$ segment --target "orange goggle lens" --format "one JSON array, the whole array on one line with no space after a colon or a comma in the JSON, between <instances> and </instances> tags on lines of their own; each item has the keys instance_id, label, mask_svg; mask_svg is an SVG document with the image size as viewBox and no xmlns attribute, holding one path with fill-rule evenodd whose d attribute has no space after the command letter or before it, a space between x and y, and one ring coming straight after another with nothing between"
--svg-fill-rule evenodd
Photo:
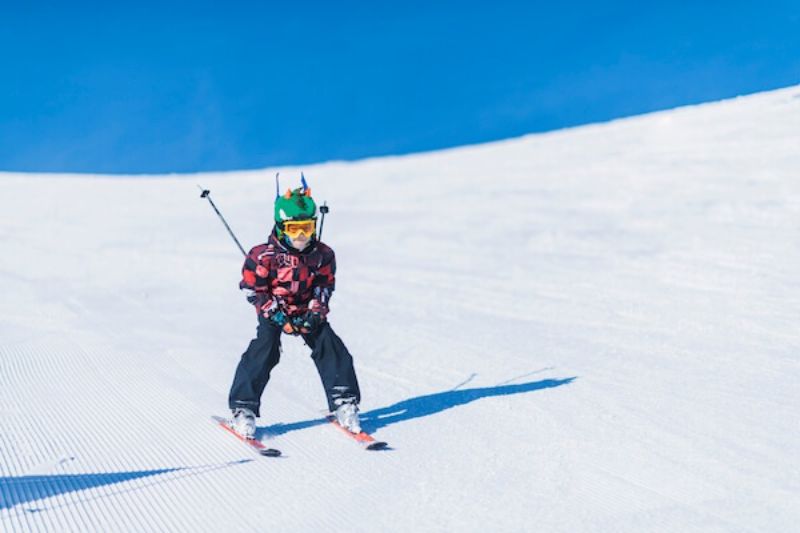
<instances>
[{"instance_id":1,"label":"orange goggle lens","mask_svg":"<svg viewBox=\"0 0 800 533\"><path fill-rule=\"evenodd\" d=\"M308 237L314 234L316 225L315 220L311 219L310 220L292 221L285 221L283 224L283 232L291 238L297 238L302 232Z\"/></svg>"}]
</instances>

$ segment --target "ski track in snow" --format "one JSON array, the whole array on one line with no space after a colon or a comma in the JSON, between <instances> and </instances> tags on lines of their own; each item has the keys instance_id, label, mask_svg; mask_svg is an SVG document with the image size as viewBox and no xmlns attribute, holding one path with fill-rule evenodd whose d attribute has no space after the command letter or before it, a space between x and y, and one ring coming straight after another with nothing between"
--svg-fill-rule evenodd
<instances>
[{"instance_id":1,"label":"ski track in snow","mask_svg":"<svg viewBox=\"0 0 800 533\"><path fill-rule=\"evenodd\" d=\"M608 531L745 532L792 531L800 515L798 354L800 205L800 86L749 97L480 146L303 168L318 199L332 205L324 236L337 252L338 273L330 321L354 354L362 390L364 425L392 449L367 453L324 421L324 397L306 347L297 339L285 339L282 358L265 393L259 427L284 457L262 459L208 420L211 414L226 415L227 391L238 359L255 329L255 318L236 288L241 258L205 202L197 198L196 182L208 188L245 247L262 241L270 220L274 170L186 176L122 177L0 174L6 208L0 214L0 499L0 531ZM280 169L286 185L301 169Z\"/></svg>"}]
</instances>

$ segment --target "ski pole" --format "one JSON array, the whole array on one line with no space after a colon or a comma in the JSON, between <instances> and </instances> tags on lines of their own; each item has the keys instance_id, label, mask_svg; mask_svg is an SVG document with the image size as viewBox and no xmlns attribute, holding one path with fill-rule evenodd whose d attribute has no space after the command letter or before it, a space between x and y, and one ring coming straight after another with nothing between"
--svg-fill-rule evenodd
<instances>
[{"instance_id":1,"label":"ski pole","mask_svg":"<svg viewBox=\"0 0 800 533\"><path fill-rule=\"evenodd\" d=\"M228 232L233 239L244 256L247 256L247 254L240 243L236 237L228 224L220 212L217 208L210 196L210 190L204 189L198 185L201 190L201 198L206 198L218 216L221 220Z\"/></svg>"}]
</instances>

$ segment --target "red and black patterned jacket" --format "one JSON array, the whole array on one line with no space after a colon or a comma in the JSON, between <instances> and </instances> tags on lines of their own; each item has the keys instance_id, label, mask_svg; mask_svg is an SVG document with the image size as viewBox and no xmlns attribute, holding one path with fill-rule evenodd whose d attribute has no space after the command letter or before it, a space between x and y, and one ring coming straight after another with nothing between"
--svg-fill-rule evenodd
<instances>
[{"instance_id":1,"label":"red and black patterned jacket","mask_svg":"<svg viewBox=\"0 0 800 533\"><path fill-rule=\"evenodd\" d=\"M321 304L323 315L327 313L327 304L335 285L335 255L332 249L323 243L315 242L301 252L284 246L273 232L266 243L258 245L251 249L246 258L242 270L242 280L239 285L241 289L248 289L256 292L255 305L257 312L264 313L272 307L275 301L279 303L285 313L290 316L300 316L307 312L310 301L315 300Z\"/></svg>"}]
</instances>

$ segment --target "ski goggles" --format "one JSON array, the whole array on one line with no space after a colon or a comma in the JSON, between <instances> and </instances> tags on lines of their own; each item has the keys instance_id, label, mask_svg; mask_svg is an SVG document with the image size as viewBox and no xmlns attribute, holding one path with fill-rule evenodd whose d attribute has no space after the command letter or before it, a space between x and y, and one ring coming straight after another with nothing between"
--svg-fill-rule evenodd
<instances>
[{"instance_id":1,"label":"ski goggles","mask_svg":"<svg viewBox=\"0 0 800 533\"><path fill-rule=\"evenodd\" d=\"M302 233L306 235L306 237L310 237L315 233L316 225L316 221L313 219L306 219L308 220L284 221L283 224L282 231L288 236L293 239L298 237Z\"/></svg>"}]
</instances>

